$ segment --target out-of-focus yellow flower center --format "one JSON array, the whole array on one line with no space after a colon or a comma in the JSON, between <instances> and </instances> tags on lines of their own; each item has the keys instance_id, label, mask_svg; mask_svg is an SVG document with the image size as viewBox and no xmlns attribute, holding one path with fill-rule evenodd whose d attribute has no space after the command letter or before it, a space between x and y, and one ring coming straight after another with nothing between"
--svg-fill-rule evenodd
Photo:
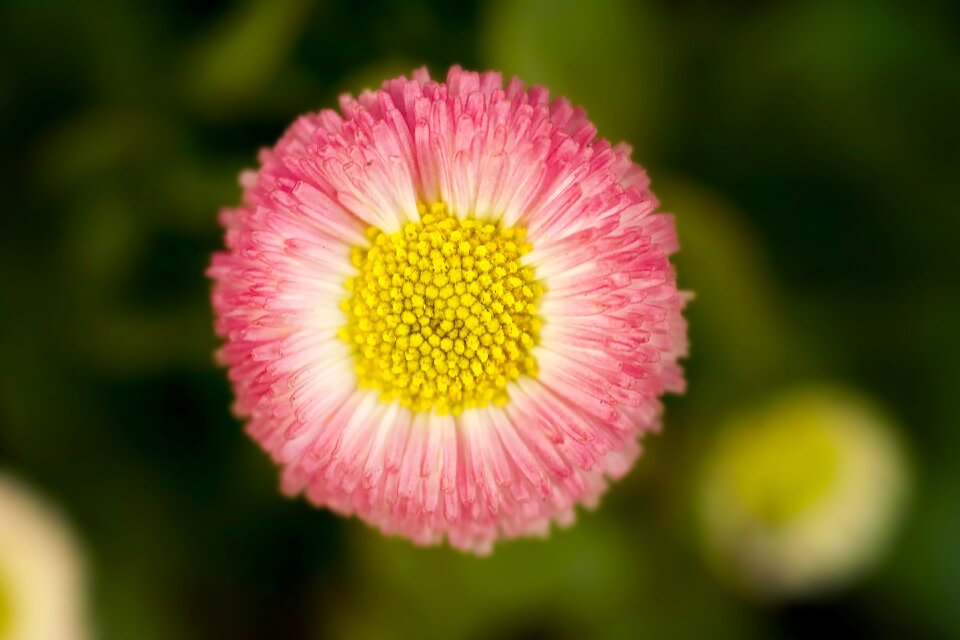
<instances>
[{"instance_id":1,"label":"out-of-focus yellow flower center","mask_svg":"<svg viewBox=\"0 0 960 640\"><path fill-rule=\"evenodd\" d=\"M10 588L2 567L0 567L0 639L6 638L12 627L12 623L13 615Z\"/></svg>"},{"instance_id":2,"label":"out-of-focus yellow flower center","mask_svg":"<svg viewBox=\"0 0 960 640\"><path fill-rule=\"evenodd\" d=\"M760 521L773 527L787 524L829 494L836 484L839 462L838 442L835 434L825 422L821 414L812 409L808 411L797 411L790 415L779 414L757 423L744 424L729 433L719 453L725 459L725 468L738 500Z\"/></svg>"},{"instance_id":3,"label":"out-of-focus yellow flower center","mask_svg":"<svg viewBox=\"0 0 960 640\"><path fill-rule=\"evenodd\" d=\"M420 207L421 223L408 223L398 232L387 234L374 227L368 228L369 248L355 247L350 258L360 274L345 283L350 295L341 304L349 319L339 336L356 350L356 371L361 387L379 390L382 401L398 400L413 411L435 410L440 414L460 414L464 409L492 403L501 406L508 401L507 383L524 375L536 377L538 365L529 350L537 343L541 321L537 315L537 304L543 291L531 267L522 265L520 258L532 249L525 239L525 230L470 218L461 220L450 214L443 203Z\"/></svg>"}]
</instances>

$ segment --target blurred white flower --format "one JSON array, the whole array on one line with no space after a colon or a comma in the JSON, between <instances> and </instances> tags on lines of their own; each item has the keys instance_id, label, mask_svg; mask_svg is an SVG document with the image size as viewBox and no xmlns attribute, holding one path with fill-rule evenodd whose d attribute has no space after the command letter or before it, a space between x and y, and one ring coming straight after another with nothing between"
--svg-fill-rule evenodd
<instances>
[{"instance_id":1,"label":"blurred white flower","mask_svg":"<svg viewBox=\"0 0 960 640\"><path fill-rule=\"evenodd\" d=\"M781 598L807 595L836 586L857 576L882 554L902 506L907 484L907 468L902 449L881 413L867 401L846 392L828 388L804 388L789 393L758 409L731 420L721 431L705 465L698 496L698 508L709 557L724 576L760 598Z\"/></svg>"},{"instance_id":2,"label":"blurred white flower","mask_svg":"<svg viewBox=\"0 0 960 640\"><path fill-rule=\"evenodd\" d=\"M56 511L25 486L0 472L0 640L84 640L90 636L87 615L87 594L82 551L71 530Z\"/></svg>"}]
</instances>

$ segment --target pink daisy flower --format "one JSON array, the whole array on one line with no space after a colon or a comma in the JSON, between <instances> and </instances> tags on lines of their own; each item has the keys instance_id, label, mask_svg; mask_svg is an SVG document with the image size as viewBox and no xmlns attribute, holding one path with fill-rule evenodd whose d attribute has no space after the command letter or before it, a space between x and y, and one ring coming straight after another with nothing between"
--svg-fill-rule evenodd
<instances>
[{"instance_id":1,"label":"pink daisy flower","mask_svg":"<svg viewBox=\"0 0 960 640\"><path fill-rule=\"evenodd\" d=\"M431 80L425 69L385 82L379 90L341 98L341 112L325 110L299 118L272 149L262 151L259 171L242 174L243 205L222 213L227 251L216 254L210 267L217 332L227 341L219 353L236 391L235 411L248 419L247 430L282 468L282 489L343 514L354 514L388 534L401 534L422 545L449 541L456 548L487 553L496 539L547 533L551 522L571 523L576 504L594 505L611 479L623 476L639 453L638 437L659 426L660 396L685 386L678 359L686 353L686 330L670 255L678 247L672 217L659 213L645 172L630 160L630 148L600 139L584 111L538 87L527 89L515 78L505 85L499 72L472 73L453 66L444 83Z\"/></svg>"}]
</instances>

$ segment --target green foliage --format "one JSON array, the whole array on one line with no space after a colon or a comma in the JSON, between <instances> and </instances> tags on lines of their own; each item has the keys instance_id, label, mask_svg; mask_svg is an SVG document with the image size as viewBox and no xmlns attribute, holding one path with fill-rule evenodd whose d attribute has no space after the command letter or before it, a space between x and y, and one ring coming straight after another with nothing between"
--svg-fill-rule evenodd
<instances>
[{"instance_id":1,"label":"green foliage","mask_svg":"<svg viewBox=\"0 0 960 640\"><path fill-rule=\"evenodd\" d=\"M289 70L291 53L310 21L309 0L246 0L232 9L231 13L200 39L188 61L185 92L203 108L216 111L225 109L246 111L250 102L256 103L276 89L278 77Z\"/></svg>"},{"instance_id":2,"label":"green foliage","mask_svg":"<svg viewBox=\"0 0 960 640\"><path fill-rule=\"evenodd\" d=\"M14 0L0 4L0 142L4 151L4 213L0 241L0 462L59 501L91 551L98 627L103 638L504 637L807 637L843 629L857 636L948 636L957 626L957 494L956 328L959 324L956 197L960 52L949 28L956 11L938 6L856 2L772 3L745 12L737 3L656 2L372 0L366 3L246 0L217 5L116 0L92 3ZM697 295L689 307L692 343L687 396L668 399L665 431L647 441L645 457L596 512L579 513L579 523L544 540L506 544L482 561L441 549L421 550L278 495L275 470L229 413L231 398L225 374L214 365L208 282L202 274L222 239L215 214L240 198L235 176L300 113L334 105L338 92L359 90L426 63L437 78L454 62L518 75L586 107L604 137L630 142L680 231L679 280ZM885 565L851 590L795 608L765 608L743 600L715 580L699 554L687 503L704 442L723 416L798 381L826 378L860 388L897 417L919 476L915 501Z\"/></svg>"},{"instance_id":3,"label":"green foliage","mask_svg":"<svg viewBox=\"0 0 960 640\"><path fill-rule=\"evenodd\" d=\"M602 0L598 2L580 2L576 0L525 0L520 2L494 1L489 9L484 38L486 57L491 65L532 84L545 85L556 95L565 95L578 105L584 106L604 136L618 140L626 139L647 155L658 136L656 124L665 107L671 50L664 45L667 38L658 10L652 3L627 0Z\"/></svg>"}]
</instances>

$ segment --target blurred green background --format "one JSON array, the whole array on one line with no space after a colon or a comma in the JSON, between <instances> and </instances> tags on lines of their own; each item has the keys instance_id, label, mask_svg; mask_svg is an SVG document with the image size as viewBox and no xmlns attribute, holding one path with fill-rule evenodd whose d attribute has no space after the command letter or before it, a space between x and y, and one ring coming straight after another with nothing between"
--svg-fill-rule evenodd
<instances>
[{"instance_id":1,"label":"blurred green background","mask_svg":"<svg viewBox=\"0 0 960 640\"><path fill-rule=\"evenodd\" d=\"M32 484L65 512L87 550L97 636L108 639L465 637L546 638L798 638L835 632L854 637L960 637L960 494L958 372L960 201L960 9L952 3L841 1L800 2L571 0L508 2L242 0L238 2L7 0L0 4L0 183L3 187L0 278L0 467ZM224 373L213 365L214 340L204 268L222 240L215 213L240 198L235 176L298 115L424 63L441 78L451 63L518 74L586 106L604 136L630 141L666 210L676 212L683 250L677 257L681 285L699 296L689 307L692 346L687 396L668 399L665 432L652 438L635 470L607 494L602 507L548 540L504 544L483 560L441 549L421 550L278 494L276 471L229 412L231 397ZM855 387L890 413L911 463L914 492L880 565L844 589L804 600L764 604L729 589L703 559L691 505L694 480L711 437L725 417L793 385L812 382Z\"/></svg>"}]
</instances>

